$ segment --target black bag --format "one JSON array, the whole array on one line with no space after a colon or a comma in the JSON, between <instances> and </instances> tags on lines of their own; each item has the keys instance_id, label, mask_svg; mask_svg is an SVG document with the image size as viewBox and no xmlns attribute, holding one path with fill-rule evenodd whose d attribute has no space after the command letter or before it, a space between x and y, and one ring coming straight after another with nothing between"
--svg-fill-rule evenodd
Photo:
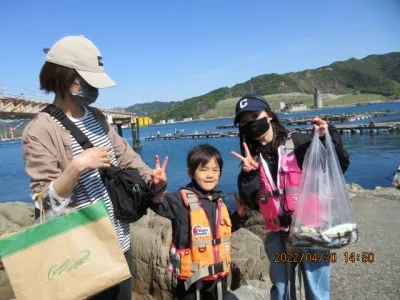
<instances>
[{"instance_id":1,"label":"black bag","mask_svg":"<svg viewBox=\"0 0 400 300\"><path fill-rule=\"evenodd\" d=\"M118 219L131 223L140 219L143 215L147 214L148 203L154 194L151 184L147 184L140 176L138 169L134 168L127 168L123 169L113 165L108 168L99 169L100 176L107 190L112 202L114 210L114 216ZM64 127L69 130L74 137L84 150L93 147L93 145L86 136L65 114L63 110L52 104L50 104L43 109L42 111L49 114L61 122Z\"/></svg>"},{"instance_id":2,"label":"black bag","mask_svg":"<svg viewBox=\"0 0 400 300\"><path fill-rule=\"evenodd\" d=\"M100 176L108 192L113 204L114 213L117 218L130 223L134 222L140 219L143 215L147 214L148 202L150 199L150 195L151 187L145 181L141 179L140 174L136 168L130 168L122 169L113 165L108 168L104 168L100 170Z\"/></svg>"}]
</instances>

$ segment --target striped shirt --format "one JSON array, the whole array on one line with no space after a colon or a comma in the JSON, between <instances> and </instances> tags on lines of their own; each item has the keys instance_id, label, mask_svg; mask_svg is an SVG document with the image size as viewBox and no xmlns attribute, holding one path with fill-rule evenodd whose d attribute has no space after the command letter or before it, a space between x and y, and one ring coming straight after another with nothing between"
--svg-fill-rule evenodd
<instances>
[{"instance_id":1,"label":"striped shirt","mask_svg":"<svg viewBox=\"0 0 400 300\"><path fill-rule=\"evenodd\" d=\"M100 177L98 169L89 169L83 172L82 172L79 180L75 188L76 198L76 207L77 209L89 204L97 200L104 200L112 222L116 231L116 233L121 247L124 253L130 249L130 229L129 224L114 217L114 213L112 203L107 191ZM70 117L70 119L88 138L94 147L112 146L108 136L104 131L101 125L90 110L84 107L85 113L81 118L74 118ZM84 151L83 149L73 136L71 136L72 155L75 157ZM117 165L115 154L113 148L112 149L111 164ZM58 120L54 119L61 127L65 128Z\"/></svg>"}]
</instances>

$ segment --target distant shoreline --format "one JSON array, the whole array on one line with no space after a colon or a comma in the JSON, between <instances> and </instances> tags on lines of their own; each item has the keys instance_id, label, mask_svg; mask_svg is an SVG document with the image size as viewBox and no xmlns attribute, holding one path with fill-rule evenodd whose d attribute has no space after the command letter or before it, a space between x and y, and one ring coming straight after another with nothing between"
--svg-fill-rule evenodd
<instances>
[{"instance_id":1,"label":"distant shoreline","mask_svg":"<svg viewBox=\"0 0 400 300\"><path fill-rule=\"evenodd\" d=\"M354 104L347 104L330 106L326 106L322 108L316 109L310 109L299 111L288 113L287 114L302 112L310 112L322 110L327 109L336 108L353 107L360 106L364 106L376 104L394 103L399 102L400 104L400 99L396 99L398 100L391 100L385 101L381 100L365 102L362 102ZM219 120L223 120L232 119L232 123L235 115L231 116L223 116L219 117L211 118L196 119L191 121L177 121L173 123L167 123L163 124L157 123L146 126L147 127L159 126L172 125L177 124L175 125L181 124L192 123L206 121ZM277 112L278 114L282 114L281 112Z\"/></svg>"}]
</instances>

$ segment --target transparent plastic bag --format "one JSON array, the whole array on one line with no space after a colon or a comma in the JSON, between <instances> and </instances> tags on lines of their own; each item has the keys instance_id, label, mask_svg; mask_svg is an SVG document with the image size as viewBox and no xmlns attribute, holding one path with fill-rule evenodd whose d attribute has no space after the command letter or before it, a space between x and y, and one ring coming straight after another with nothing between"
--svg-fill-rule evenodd
<instances>
[{"instance_id":1,"label":"transparent plastic bag","mask_svg":"<svg viewBox=\"0 0 400 300\"><path fill-rule=\"evenodd\" d=\"M296 204L294 213L290 229L288 242L289 246L297 248L308 248L331 249L341 248L358 239L358 230L355 221L351 202L347 190L345 181L333 143L328 130L326 130L325 137L326 148L322 143L319 138L318 128L314 133L313 139L306 155L303 165L301 178L300 191Z\"/></svg>"}]
</instances>

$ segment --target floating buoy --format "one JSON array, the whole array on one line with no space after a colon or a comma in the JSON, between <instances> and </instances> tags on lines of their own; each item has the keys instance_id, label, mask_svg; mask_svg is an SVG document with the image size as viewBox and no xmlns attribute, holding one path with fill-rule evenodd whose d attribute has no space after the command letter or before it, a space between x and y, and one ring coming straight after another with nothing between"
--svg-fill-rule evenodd
<instances>
[{"instance_id":1,"label":"floating buoy","mask_svg":"<svg viewBox=\"0 0 400 300\"><path fill-rule=\"evenodd\" d=\"M399 165L395 174L393 181L393 187L395 187L399 189L400 189L400 165Z\"/></svg>"},{"instance_id":2,"label":"floating buoy","mask_svg":"<svg viewBox=\"0 0 400 300\"><path fill-rule=\"evenodd\" d=\"M14 140L15 138L13 134L14 133L14 129L11 123L9 127L10 140Z\"/></svg>"}]
</instances>

